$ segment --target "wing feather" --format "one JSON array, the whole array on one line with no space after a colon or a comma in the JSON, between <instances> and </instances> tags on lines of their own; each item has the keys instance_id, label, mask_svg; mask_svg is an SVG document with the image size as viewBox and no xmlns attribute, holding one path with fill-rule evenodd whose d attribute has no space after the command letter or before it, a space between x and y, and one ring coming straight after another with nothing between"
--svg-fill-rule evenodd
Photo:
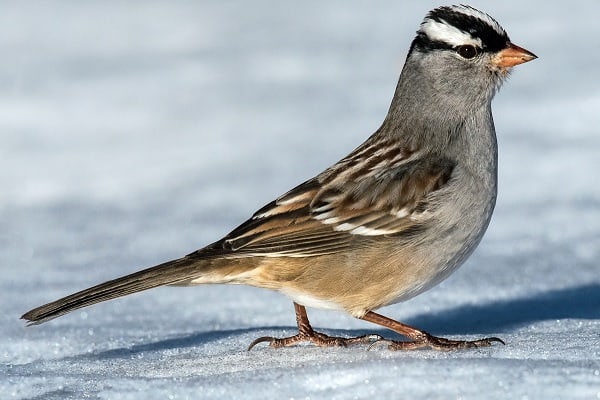
<instances>
[{"instance_id":1,"label":"wing feather","mask_svg":"<svg viewBox=\"0 0 600 400\"><path fill-rule=\"evenodd\" d=\"M423 216L428 207L431 194L445 186L452 176L455 162L433 155L425 155L415 151L395 147L376 151L374 156L368 157L373 153L371 144L366 144L367 149L360 148L320 175L298 186L259 210L249 219L216 244L233 257L243 257L252 255L273 256L306 257L343 251L348 248L356 238L363 236L400 235L414 233L425 220Z\"/></svg>"}]
</instances>

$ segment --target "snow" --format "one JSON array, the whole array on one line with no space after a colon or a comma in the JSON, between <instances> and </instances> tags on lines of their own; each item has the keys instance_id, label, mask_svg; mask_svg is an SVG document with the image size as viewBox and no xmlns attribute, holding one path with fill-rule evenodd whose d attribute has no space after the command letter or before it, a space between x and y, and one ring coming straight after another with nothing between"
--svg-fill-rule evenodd
<instances>
[{"instance_id":1,"label":"snow","mask_svg":"<svg viewBox=\"0 0 600 400\"><path fill-rule=\"evenodd\" d=\"M345 155L377 128L385 113L412 36L426 12L439 3L383 1L277 2L261 1L82 2L4 3L0 19L0 160L0 269L0 391L2 399L44 399L349 398L485 399L600 398L600 210L598 110L600 106L598 2L591 0L568 6L562 2L472 3L501 22L515 43L536 53L540 59L518 67L493 104L500 149L500 192L496 212L484 241L466 264L441 285L405 303L383 308L380 313L440 335L470 338L499 335L508 345L444 353L432 351L390 352L385 347L321 348L302 346L278 350L260 346L247 353L246 346L258 336L294 334L295 324L292 303L282 295L244 286L205 286L190 288L160 288L78 311L43 325L26 328L18 316L30 308L91 285L188 253L222 236L265 203ZM338 312L308 309L313 326L329 334L348 336L374 332L393 338L390 333Z\"/></svg>"}]
</instances>

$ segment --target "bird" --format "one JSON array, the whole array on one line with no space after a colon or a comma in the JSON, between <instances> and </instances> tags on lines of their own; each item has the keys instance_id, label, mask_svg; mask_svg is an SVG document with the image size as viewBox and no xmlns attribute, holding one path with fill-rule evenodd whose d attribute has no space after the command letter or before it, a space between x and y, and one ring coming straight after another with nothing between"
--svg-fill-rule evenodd
<instances>
[{"instance_id":1,"label":"bird","mask_svg":"<svg viewBox=\"0 0 600 400\"><path fill-rule=\"evenodd\" d=\"M180 258L99 284L28 311L21 318L35 325L90 305L164 285L181 286L208 284L243 284L277 291L291 298L295 310L298 333L288 337L261 337L252 342L248 350L262 342L276 349L304 343L326 347L359 344L384 344L391 350L410 350L424 348L448 350L489 346L503 341L496 337L468 340L444 338L376 313L380 307L406 301L438 284L463 264L480 242L490 222L497 196L497 142L491 107L491 101L514 66L536 59L533 53L512 43L503 27L491 16L468 5L437 6L426 14L409 48L388 112L379 128L364 142L339 161L267 204L223 238ZM401 340L386 339L375 334L352 337L330 336L312 329L305 307L337 310L388 329L402 336Z\"/></svg>"}]
</instances>

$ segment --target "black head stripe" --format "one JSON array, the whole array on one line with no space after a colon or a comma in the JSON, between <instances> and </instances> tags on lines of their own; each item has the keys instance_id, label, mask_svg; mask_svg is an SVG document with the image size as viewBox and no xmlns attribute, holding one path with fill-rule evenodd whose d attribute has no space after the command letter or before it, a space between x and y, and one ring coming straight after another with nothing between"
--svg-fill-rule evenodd
<instances>
[{"instance_id":1,"label":"black head stripe","mask_svg":"<svg viewBox=\"0 0 600 400\"><path fill-rule=\"evenodd\" d=\"M416 36L411 45L409 53L415 47L422 51L429 51L439 49L453 49L453 46L445 42L440 41L432 40L424 33L420 31L418 31Z\"/></svg>"},{"instance_id":2,"label":"black head stripe","mask_svg":"<svg viewBox=\"0 0 600 400\"><path fill-rule=\"evenodd\" d=\"M429 12L424 21L432 20L441 23L447 24L463 32L467 33L475 39L480 39L483 46L483 51L495 52L503 49L510 40L507 34L501 26L492 18L486 14L467 6L453 6L451 7L440 7ZM411 48L416 47L423 50L442 49L452 48L454 46L439 40L432 40L421 30L419 30Z\"/></svg>"}]
</instances>

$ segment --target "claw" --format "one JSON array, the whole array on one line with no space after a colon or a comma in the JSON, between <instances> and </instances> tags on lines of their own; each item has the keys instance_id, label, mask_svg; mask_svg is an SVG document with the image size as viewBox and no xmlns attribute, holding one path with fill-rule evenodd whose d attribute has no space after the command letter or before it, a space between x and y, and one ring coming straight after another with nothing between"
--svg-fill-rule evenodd
<instances>
[{"instance_id":1,"label":"claw","mask_svg":"<svg viewBox=\"0 0 600 400\"><path fill-rule=\"evenodd\" d=\"M265 337L260 337L256 339L251 343L247 349L247 351L249 351L258 344L261 343L266 342L273 343L273 341L277 340L277 339L273 337L263 336Z\"/></svg>"},{"instance_id":2,"label":"claw","mask_svg":"<svg viewBox=\"0 0 600 400\"><path fill-rule=\"evenodd\" d=\"M499 344L506 345L506 343L501 339L497 337L490 337L485 339L486 340L489 342L489 346L490 345L494 342L501 343Z\"/></svg>"}]
</instances>

